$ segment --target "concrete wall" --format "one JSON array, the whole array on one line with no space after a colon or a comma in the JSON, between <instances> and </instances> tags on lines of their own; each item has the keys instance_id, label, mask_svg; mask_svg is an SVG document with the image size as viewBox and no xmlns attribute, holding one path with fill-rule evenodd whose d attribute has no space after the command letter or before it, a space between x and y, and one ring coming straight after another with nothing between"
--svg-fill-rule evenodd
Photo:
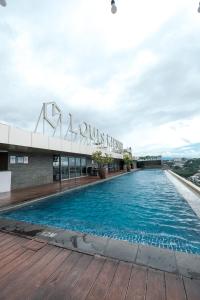
<instances>
[{"instance_id":1,"label":"concrete wall","mask_svg":"<svg viewBox=\"0 0 200 300\"><path fill-rule=\"evenodd\" d=\"M9 155L8 170L12 172L11 181L11 189L14 189L26 187L40 185L49 183L53 182L53 155L51 154L31 153L9 152ZM28 156L28 164L10 164L10 156Z\"/></svg>"}]
</instances>

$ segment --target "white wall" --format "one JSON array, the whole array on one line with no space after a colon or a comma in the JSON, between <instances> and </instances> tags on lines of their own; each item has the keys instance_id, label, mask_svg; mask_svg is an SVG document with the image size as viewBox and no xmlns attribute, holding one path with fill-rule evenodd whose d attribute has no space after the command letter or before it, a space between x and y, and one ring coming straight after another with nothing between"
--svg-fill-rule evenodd
<instances>
[{"instance_id":1,"label":"white wall","mask_svg":"<svg viewBox=\"0 0 200 300\"><path fill-rule=\"evenodd\" d=\"M0 193L7 192L9 192L11 189L11 172L9 171L0 171Z\"/></svg>"},{"instance_id":2,"label":"white wall","mask_svg":"<svg viewBox=\"0 0 200 300\"><path fill-rule=\"evenodd\" d=\"M0 122L0 144L6 144L27 147L42 149L58 151L75 153L79 154L90 155L97 149L95 146L91 146L85 145L78 143L70 142L66 140L54 137L51 137L37 133L33 133L17 128L12 127L8 125L2 124ZM120 159L123 157L121 154L113 153L108 153L113 155L111 157ZM105 152L107 151L102 151Z\"/></svg>"}]
</instances>

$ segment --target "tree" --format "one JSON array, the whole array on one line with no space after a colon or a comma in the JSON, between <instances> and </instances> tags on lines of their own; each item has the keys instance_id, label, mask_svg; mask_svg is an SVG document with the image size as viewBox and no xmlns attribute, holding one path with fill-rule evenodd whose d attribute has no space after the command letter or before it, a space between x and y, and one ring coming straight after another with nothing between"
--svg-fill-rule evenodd
<instances>
[{"instance_id":1,"label":"tree","mask_svg":"<svg viewBox=\"0 0 200 300\"><path fill-rule=\"evenodd\" d=\"M133 163L132 155L128 153L126 153L123 155L123 159L125 166L126 164L127 171L130 171L131 165L132 161Z\"/></svg>"},{"instance_id":2,"label":"tree","mask_svg":"<svg viewBox=\"0 0 200 300\"><path fill-rule=\"evenodd\" d=\"M98 164L99 170L99 175L101 179L106 178L106 171L104 167L109 164L113 162L113 160L112 156L105 153L105 156L101 151L97 151L92 154L92 160L93 160Z\"/></svg>"}]
</instances>

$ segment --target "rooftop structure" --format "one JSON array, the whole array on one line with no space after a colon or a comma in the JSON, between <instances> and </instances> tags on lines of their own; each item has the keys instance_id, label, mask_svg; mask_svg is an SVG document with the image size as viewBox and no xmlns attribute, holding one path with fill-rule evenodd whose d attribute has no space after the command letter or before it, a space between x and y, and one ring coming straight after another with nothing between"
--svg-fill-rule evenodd
<instances>
[{"instance_id":1,"label":"rooftop structure","mask_svg":"<svg viewBox=\"0 0 200 300\"><path fill-rule=\"evenodd\" d=\"M43 104L34 132L30 132L25 130L0 123L0 176L4 178L4 182L0 186L0 192L5 192L13 189L50 183L54 181L60 181L83 176L87 176L87 168L91 166L92 162L91 157L92 153L99 150L112 156L114 160L109 170L117 171L122 168L123 148L123 144L119 141L107 134L92 126L85 121L75 125L71 114L68 114L68 119L54 101Z\"/></svg>"}]
</instances>

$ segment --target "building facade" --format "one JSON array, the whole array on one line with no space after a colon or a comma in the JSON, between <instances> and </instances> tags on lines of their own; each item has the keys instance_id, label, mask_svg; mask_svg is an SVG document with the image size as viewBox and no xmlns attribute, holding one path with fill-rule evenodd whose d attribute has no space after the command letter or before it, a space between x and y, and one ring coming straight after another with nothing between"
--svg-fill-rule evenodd
<instances>
[{"instance_id":1,"label":"building facade","mask_svg":"<svg viewBox=\"0 0 200 300\"><path fill-rule=\"evenodd\" d=\"M70 116L70 121L68 125L68 132L69 136L59 136L47 134L43 127L43 132L30 132L4 124L0 124L0 192L4 192L15 189L51 183L55 181L67 180L84 176L88 176L93 165L92 157L92 153L98 150L113 156L113 163L108 166L110 172L122 169L122 161L123 155L122 153L123 145L119 142L110 137L103 134L98 130L94 131L91 126L84 122L82 127L78 126L79 132L73 128L72 119ZM47 111L41 115L43 116L43 126L50 121L53 126L49 125L55 134L59 122L54 123L50 120L50 116L45 115ZM61 117L60 110L57 119ZM56 105L53 101L52 103Z\"/></svg>"}]
</instances>

